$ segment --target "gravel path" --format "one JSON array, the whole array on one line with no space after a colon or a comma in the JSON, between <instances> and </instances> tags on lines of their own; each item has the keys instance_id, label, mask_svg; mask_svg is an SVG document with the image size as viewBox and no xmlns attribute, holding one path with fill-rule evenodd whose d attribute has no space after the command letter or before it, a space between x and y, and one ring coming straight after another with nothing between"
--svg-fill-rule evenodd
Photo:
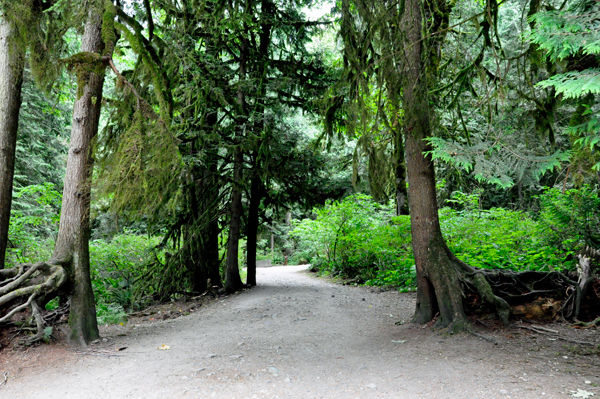
<instances>
[{"instance_id":1,"label":"gravel path","mask_svg":"<svg viewBox=\"0 0 600 399\"><path fill-rule=\"evenodd\" d=\"M496 345L471 335L452 336L407 324L395 325L398 320L408 321L414 309L414 295L391 292L377 293L365 288L335 285L313 277L298 266L258 268L258 287L207 304L191 315L172 320L122 327L123 337L115 333L96 347L95 355L70 355L46 365L13 372L8 384L0 388L0 398L78 398L298 398L563 398L579 388L600 395L595 385L600 383L597 354L586 356L559 352L563 346L542 336L532 337L516 328L491 334L500 343ZM586 331L587 339L597 338L597 331ZM117 353L117 347L128 347Z\"/></svg>"}]
</instances>

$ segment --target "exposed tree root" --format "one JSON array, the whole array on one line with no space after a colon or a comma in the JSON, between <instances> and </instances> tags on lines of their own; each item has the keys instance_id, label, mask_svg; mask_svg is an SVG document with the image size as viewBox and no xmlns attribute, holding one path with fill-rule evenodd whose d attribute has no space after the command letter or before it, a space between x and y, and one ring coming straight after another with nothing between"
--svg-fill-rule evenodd
<instances>
[{"instance_id":1,"label":"exposed tree root","mask_svg":"<svg viewBox=\"0 0 600 399\"><path fill-rule=\"evenodd\" d=\"M550 336L554 339L556 339L580 345L597 346L597 343L576 340L570 339L559 335L559 332L557 331L546 329L542 327L536 326L526 327L528 326L520 326L520 328L528 330L536 333Z\"/></svg>"},{"instance_id":2,"label":"exposed tree root","mask_svg":"<svg viewBox=\"0 0 600 399\"><path fill-rule=\"evenodd\" d=\"M447 258L443 256L429 259L430 265L452 265L438 268L436 273L425 275L426 284L421 283L418 288L423 292L418 296L417 310L413 321L422 324L430 321L434 312L440 311L440 317L435 325L454 332L462 330L473 333L470 324L465 326L463 314L496 314L502 324L507 325L511 317L526 319L543 319L552 320L558 317L573 319L580 317L587 319L598 317L600 310L600 280L588 276L583 280L575 281L560 272L553 271L547 272L535 271L513 272L514 271L480 269L469 266L447 250ZM460 306L453 305L454 300L447 292L452 290L451 284L455 278L460 281L462 300ZM442 311L442 307L451 304L452 312ZM596 319L593 325L600 325L600 319ZM422 309L430 309L426 313Z\"/></svg>"},{"instance_id":3,"label":"exposed tree root","mask_svg":"<svg viewBox=\"0 0 600 399\"><path fill-rule=\"evenodd\" d=\"M579 321L573 324L576 326L582 328L589 328L596 327L600 326L600 317L599 317L594 320L590 322L585 322Z\"/></svg>"},{"instance_id":4,"label":"exposed tree root","mask_svg":"<svg viewBox=\"0 0 600 399\"><path fill-rule=\"evenodd\" d=\"M0 324L12 322L14 316L28 309L31 313L30 323L35 326L36 333L26 341L31 343L41 340L44 336L44 328L46 324L42 310L47 302L58 295L67 282L67 274L62 264L55 264L42 262L34 264L22 264L15 268L0 270Z\"/></svg>"},{"instance_id":5,"label":"exposed tree root","mask_svg":"<svg viewBox=\"0 0 600 399\"><path fill-rule=\"evenodd\" d=\"M470 272L462 268L460 272L465 298L465 308L468 313L496 313L503 324L507 324L511 315L518 318L533 319L553 319L557 317L568 319L577 318L581 313L582 302L588 302L594 298L599 299L597 293L592 290L586 290L588 295L582 290L577 282L558 272L548 272L532 271L516 272L500 270L488 270L471 268ZM592 316L590 312L586 312L586 317ZM596 308L594 318L600 309Z\"/></svg>"}]
</instances>

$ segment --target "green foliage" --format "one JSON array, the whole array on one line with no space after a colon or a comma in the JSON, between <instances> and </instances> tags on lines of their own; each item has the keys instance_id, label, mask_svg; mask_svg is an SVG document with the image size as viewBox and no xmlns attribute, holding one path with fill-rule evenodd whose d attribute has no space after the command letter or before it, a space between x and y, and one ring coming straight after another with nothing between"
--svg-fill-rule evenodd
<instances>
[{"instance_id":1,"label":"green foliage","mask_svg":"<svg viewBox=\"0 0 600 399\"><path fill-rule=\"evenodd\" d=\"M575 251L583 249L586 245L596 249L600 249L600 198L598 194L598 188L586 185L581 188L562 191L555 188L549 189L539 196L542 207L540 214L540 219L545 229L545 237L548 244L564 250Z\"/></svg>"},{"instance_id":2,"label":"green foliage","mask_svg":"<svg viewBox=\"0 0 600 399\"><path fill-rule=\"evenodd\" d=\"M529 19L536 24L531 34L531 41L545 51L552 62L556 62L564 60L579 60L571 70L556 74L536 85L543 88L553 88L557 95L562 95L564 99L582 99L587 96L600 95L600 68L597 67L600 54L600 32L598 28L598 20L600 16L600 6L596 1L584 0L571 1L567 9L538 12ZM600 148L600 123L595 113L589 108L587 112L587 122L572 127L567 131L579 138L573 143L584 148L589 147L592 151ZM600 162L596 162L592 169L600 170ZM586 57L595 61L583 61Z\"/></svg>"},{"instance_id":3,"label":"green foliage","mask_svg":"<svg viewBox=\"0 0 600 399\"><path fill-rule=\"evenodd\" d=\"M98 304L96 307L97 319L98 325L107 324L121 324L127 322L127 314L122 306L118 305L110 304Z\"/></svg>"},{"instance_id":4,"label":"green foliage","mask_svg":"<svg viewBox=\"0 0 600 399\"><path fill-rule=\"evenodd\" d=\"M586 55L600 55L600 33L598 29L598 19L600 15L600 7L595 1L585 0L570 1L570 6L563 10L555 10L538 12L529 19L535 23L535 28L531 33L530 41L539 45L541 49L546 50L552 61L561 60L581 52Z\"/></svg>"},{"instance_id":5,"label":"green foliage","mask_svg":"<svg viewBox=\"0 0 600 399\"><path fill-rule=\"evenodd\" d=\"M529 270L569 269L574 265L566 260L572 255L572 251L565 251L548 244L543 226L524 212L514 211L501 208L494 208L487 210L479 210L469 209L462 211L457 211L450 208L445 208L440 211L440 219L443 232L450 250L461 259L470 265L475 267L491 269L506 269L520 271Z\"/></svg>"},{"instance_id":6,"label":"green foliage","mask_svg":"<svg viewBox=\"0 0 600 399\"><path fill-rule=\"evenodd\" d=\"M432 137L428 139L433 148L429 153L432 157L467 173L479 182L495 185L503 189L507 189L513 186L516 181L524 180L537 182L547 173L560 168L563 162L568 162L571 156L570 152L558 150L549 155L538 155L530 153L525 145L511 143L510 135L500 134L492 141L489 136L484 140L473 138L470 144L455 140L438 137Z\"/></svg>"},{"instance_id":7,"label":"green foliage","mask_svg":"<svg viewBox=\"0 0 600 399\"><path fill-rule=\"evenodd\" d=\"M600 68L590 68L583 71L576 71L559 74L553 76L537 84L543 88L553 87L556 91L557 95L562 95L565 99L580 98L590 93L593 94L600 94Z\"/></svg>"},{"instance_id":8,"label":"green foliage","mask_svg":"<svg viewBox=\"0 0 600 399\"><path fill-rule=\"evenodd\" d=\"M410 287L414 282L414 273L410 242L409 217L392 217L393 209L374 202L370 197L363 195L355 195L338 202L330 202L321 209L316 210L317 220L306 219L296 224L290 235L298 241L298 249L320 272L345 278L355 279L359 282L367 281L374 285L389 284Z\"/></svg>"},{"instance_id":9,"label":"green foliage","mask_svg":"<svg viewBox=\"0 0 600 399\"><path fill-rule=\"evenodd\" d=\"M98 307L104 306L107 310L111 307L118 306L125 310L137 309L145 304L148 300L147 296L152 294L140 278L146 271L148 263L155 257L153 250L160 242L160 237L149 237L127 233L114 237L111 241L97 240L90 242L90 258L92 277L92 282Z\"/></svg>"},{"instance_id":10,"label":"green foliage","mask_svg":"<svg viewBox=\"0 0 600 399\"><path fill-rule=\"evenodd\" d=\"M500 208L481 210L479 206L481 192L467 193L455 192L447 203L451 206L440 210L440 223L449 247L458 257L472 266L491 269L526 270L572 270L575 266L573 253L585 243L600 242L600 202L596 191L587 188L564 195L555 190L549 190L542 198L542 211L538 220L527 213ZM297 250L310 260L314 268L324 274L354 279L358 282L379 286L393 286L403 290L414 290L416 273L412 254L409 216L391 217L391 210L376 203L367 196L351 196L339 202L329 203L318 211L316 220L306 219L298 223L290 234L298 241Z\"/></svg>"},{"instance_id":11,"label":"green foliage","mask_svg":"<svg viewBox=\"0 0 600 399\"><path fill-rule=\"evenodd\" d=\"M26 69L22 89L22 96L23 100L20 111L16 153L14 185L18 187L53 183L58 191L62 190L71 119L71 104L70 99L64 98L67 90L63 91L57 91L53 97L46 95L35 86L30 71ZM66 83L65 79L61 79L60 83Z\"/></svg>"},{"instance_id":12,"label":"green foliage","mask_svg":"<svg viewBox=\"0 0 600 399\"><path fill-rule=\"evenodd\" d=\"M32 185L15 189L13 196L13 205L11 209L11 216L9 234L9 247L7 251L7 263L12 264L46 260L50 257L53 245L52 235L58 226L62 196L54 187L53 183L46 183L42 185Z\"/></svg>"}]
</instances>

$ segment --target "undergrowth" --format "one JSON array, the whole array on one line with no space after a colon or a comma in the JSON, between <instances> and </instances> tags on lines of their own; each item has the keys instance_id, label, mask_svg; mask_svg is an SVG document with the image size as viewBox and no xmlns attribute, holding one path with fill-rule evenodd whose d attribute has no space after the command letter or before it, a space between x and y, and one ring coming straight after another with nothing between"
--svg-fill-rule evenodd
<instances>
[{"instance_id":1,"label":"undergrowth","mask_svg":"<svg viewBox=\"0 0 600 399\"><path fill-rule=\"evenodd\" d=\"M520 271L529 270L545 271L550 270L566 271L574 270L576 262L575 254L585 245L595 245L594 238L600 238L600 202L596 191L586 186L578 190L561 191L553 189L545 191L539 198L541 208L539 212L531 213L502 208L478 209L478 194L455 193L447 206L440 210L440 223L449 247L458 257L474 267ZM315 210L317 216L316 220L306 219L295 224L295 228L290 234L296 241L296 248L312 265L319 273L342 278L358 284L395 287L403 291L415 289L416 270L412 254L409 216L393 216L393 208L375 203L369 196L355 195L338 202L329 202L323 208Z\"/></svg>"}]
</instances>

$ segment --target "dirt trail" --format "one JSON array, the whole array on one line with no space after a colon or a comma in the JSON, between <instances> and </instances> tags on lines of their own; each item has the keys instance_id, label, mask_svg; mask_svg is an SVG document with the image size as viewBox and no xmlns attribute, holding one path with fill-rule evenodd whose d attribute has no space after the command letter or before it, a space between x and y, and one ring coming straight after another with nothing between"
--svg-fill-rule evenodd
<instances>
[{"instance_id":1,"label":"dirt trail","mask_svg":"<svg viewBox=\"0 0 600 399\"><path fill-rule=\"evenodd\" d=\"M0 359L0 369L11 372L11 379L0 390L0 398L61 398L112 398L397 398L558 398L580 389L600 395L600 371L597 353L585 356L580 349L516 327L494 332L481 330L499 341L497 345L470 335L451 336L408 324L394 325L399 320L408 321L414 309L414 295L394 292L373 292L365 288L334 285L312 277L300 267L258 268L258 287L203 306L194 314L174 320L122 327L123 336L109 336L103 353L123 354L119 357L68 354L52 364L29 367ZM597 331L586 330L578 337L582 340L599 340ZM115 347L128 347L121 352L114 352ZM158 350L163 345L169 346L171 350Z\"/></svg>"}]
</instances>

